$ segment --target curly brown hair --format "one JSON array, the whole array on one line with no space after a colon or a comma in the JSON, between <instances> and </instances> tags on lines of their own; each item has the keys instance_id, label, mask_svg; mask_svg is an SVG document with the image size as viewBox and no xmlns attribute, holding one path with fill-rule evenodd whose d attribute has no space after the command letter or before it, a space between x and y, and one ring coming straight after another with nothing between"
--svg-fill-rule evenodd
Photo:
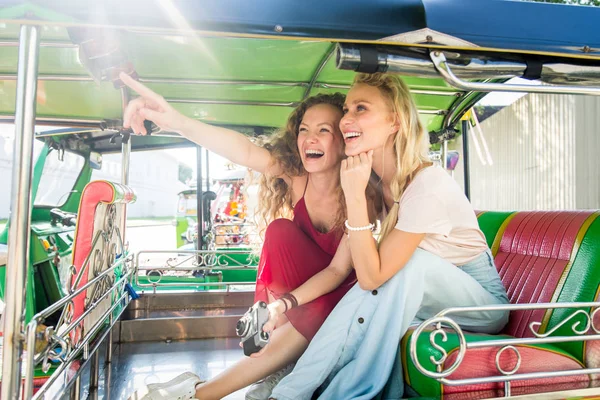
<instances>
[{"instance_id":1,"label":"curly brown hair","mask_svg":"<svg viewBox=\"0 0 600 400\"><path fill-rule=\"evenodd\" d=\"M320 94L307 98L292 112L287 121L285 128L274 134L264 146L270 153L274 163L279 164L282 174L288 177L298 177L306 174L297 145L297 139L300 125L307 110L312 107L321 104L328 104L334 106L342 112L345 96L339 92L334 94ZM293 218L293 208L291 191L285 180L281 177L270 176L262 174L259 181L259 200L257 212L257 224L262 238L267 225L276 218ZM340 207L338 208L335 227L342 226L346 212L344 196L341 188L338 184L338 195Z\"/></svg>"}]
</instances>

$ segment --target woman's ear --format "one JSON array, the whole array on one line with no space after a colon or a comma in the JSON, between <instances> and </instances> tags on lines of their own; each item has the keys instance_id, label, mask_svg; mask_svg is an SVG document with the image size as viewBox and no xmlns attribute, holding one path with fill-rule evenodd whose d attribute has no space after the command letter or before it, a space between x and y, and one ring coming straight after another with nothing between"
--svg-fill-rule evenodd
<instances>
[{"instance_id":1,"label":"woman's ear","mask_svg":"<svg viewBox=\"0 0 600 400\"><path fill-rule=\"evenodd\" d=\"M391 118L390 128L391 132L389 133L393 134L398 132L400 128L400 126L399 119L397 115L392 115Z\"/></svg>"}]
</instances>

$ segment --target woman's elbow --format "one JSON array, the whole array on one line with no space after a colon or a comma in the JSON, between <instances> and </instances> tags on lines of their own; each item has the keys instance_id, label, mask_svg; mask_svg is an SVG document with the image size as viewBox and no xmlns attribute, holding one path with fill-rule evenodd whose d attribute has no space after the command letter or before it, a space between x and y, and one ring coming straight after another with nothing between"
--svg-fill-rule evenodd
<instances>
[{"instance_id":1,"label":"woman's elbow","mask_svg":"<svg viewBox=\"0 0 600 400\"><path fill-rule=\"evenodd\" d=\"M374 280L370 278L365 278L357 277L359 286L362 290L371 291L377 289L381 284Z\"/></svg>"}]
</instances>

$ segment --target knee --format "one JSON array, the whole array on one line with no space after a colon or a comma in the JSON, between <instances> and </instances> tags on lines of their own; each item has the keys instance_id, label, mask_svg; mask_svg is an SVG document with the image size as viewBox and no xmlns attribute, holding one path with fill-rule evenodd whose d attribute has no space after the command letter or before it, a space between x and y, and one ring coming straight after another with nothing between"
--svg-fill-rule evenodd
<instances>
[{"instance_id":1,"label":"knee","mask_svg":"<svg viewBox=\"0 0 600 400\"><path fill-rule=\"evenodd\" d=\"M296 235L299 229L297 225L292 221L288 219L281 218L273 221L267 226L265 233L265 241L274 241L278 243L281 243L283 239L287 239Z\"/></svg>"}]
</instances>

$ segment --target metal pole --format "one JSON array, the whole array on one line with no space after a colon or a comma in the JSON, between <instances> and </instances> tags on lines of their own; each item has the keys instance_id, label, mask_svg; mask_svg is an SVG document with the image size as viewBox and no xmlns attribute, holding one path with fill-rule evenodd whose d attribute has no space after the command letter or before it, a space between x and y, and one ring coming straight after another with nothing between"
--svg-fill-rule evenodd
<instances>
[{"instance_id":1,"label":"metal pole","mask_svg":"<svg viewBox=\"0 0 600 400\"><path fill-rule=\"evenodd\" d=\"M204 249L204 242L203 238L204 230L204 214L202 196L203 198L202 169L202 147L197 145L197 222L198 220L197 229L198 231L197 250L201 250Z\"/></svg>"},{"instance_id":2,"label":"metal pole","mask_svg":"<svg viewBox=\"0 0 600 400\"><path fill-rule=\"evenodd\" d=\"M211 187L210 186L210 163L209 165L210 158L210 154L208 149L206 149L205 151L206 163L205 161L206 171L206 191L210 191Z\"/></svg>"},{"instance_id":3,"label":"metal pole","mask_svg":"<svg viewBox=\"0 0 600 400\"><path fill-rule=\"evenodd\" d=\"M111 396L112 373L112 366L110 365L105 368L104 393L104 400L110 400Z\"/></svg>"},{"instance_id":4,"label":"metal pole","mask_svg":"<svg viewBox=\"0 0 600 400\"><path fill-rule=\"evenodd\" d=\"M100 371L99 364L99 352L95 351L92 356L92 359L90 365L90 382L89 389L90 391L97 390L99 385L99 375Z\"/></svg>"},{"instance_id":5,"label":"metal pole","mask_svg":"<svg viewBox=\"0 0 600 400\"><path fill-rule=\"evenodd\" d=\"M442 159L442 165L445 170L449 169L448 168L447 158L448 152L448 144L447 140L444 139L442 145L442 149L441 153Z\"/></svg>"},{"instance_id":6,"label":"metal pole","mask_svg":"<svg viewBox=\"0 0 600 400\"><path fill-rule=\"evenodd\" d=\"M70 396L70 400L78 400L80 399L81 385L81 375L79 375L76 379L71 389Z\"/></svg>"},{"instance_id":7,"label":"metal pole","mask_svg":"<svg viewBox=\"0 0 600 400\"><path fill-rule=\"evenodd\" d=\"M125 185L129 184L130 161L131 151L131 145L132 137L128 138L127 143L122 143L122 160L121 183ZM113 330L111 326L107 339L106 364L110 364L112 361L113 347ZM124 245L126 242L126 238L127 204L124 204L124 213L122 222L120 228L121 237ZM126 88L122 88L121 91L122 109L124 113L130 98L129 93ZM112 326L113 321L112 313L109 322Z\"/></svg>"},{"instance_id":8,"label":"metal pole","mask_svg":"<svg viewBox=\"0 0 600 400\"><path fill-rule=\"evenodd\" d=\"M464 189L466 197L470 200L470 175L469 152L469 147L468 140L469 134L470 124L468 120L462 120L462 136L463 158L464 180Z\"/></svg>"},{"instance_id":9,"label":"metal pole","mask_svg":"<svg viewBox=\"0 0 600 400\"><path fill-rule=\"evenodd\" d=\"M23 25L20 31L20 40L18 57L18 70L15 117L14 161L12 174L10 223L8 239L8 257L5 280L5 303L3 334L4 341L3 346L1 398L7 400L18 399L20 393L22 356L24 336L25 302L27 279L27 269L29 265L32 164L36 106L38 59L39 53L39 27Z\"/></svg>"},{"instance_id":10,"label":"metal pole","mask_svg":"<svg viewBox=\"0 0 600 400\"><path fill-rule=\"evenodd\" d=\"M121 183L128 186L129 180L129 171L131 148L131 136L127 142L122 144L122 164L121 179ZM127 105L130 97L128 92L126 88L121 88L122 107L124 112Z\"/></svg>"}]
</instances>

